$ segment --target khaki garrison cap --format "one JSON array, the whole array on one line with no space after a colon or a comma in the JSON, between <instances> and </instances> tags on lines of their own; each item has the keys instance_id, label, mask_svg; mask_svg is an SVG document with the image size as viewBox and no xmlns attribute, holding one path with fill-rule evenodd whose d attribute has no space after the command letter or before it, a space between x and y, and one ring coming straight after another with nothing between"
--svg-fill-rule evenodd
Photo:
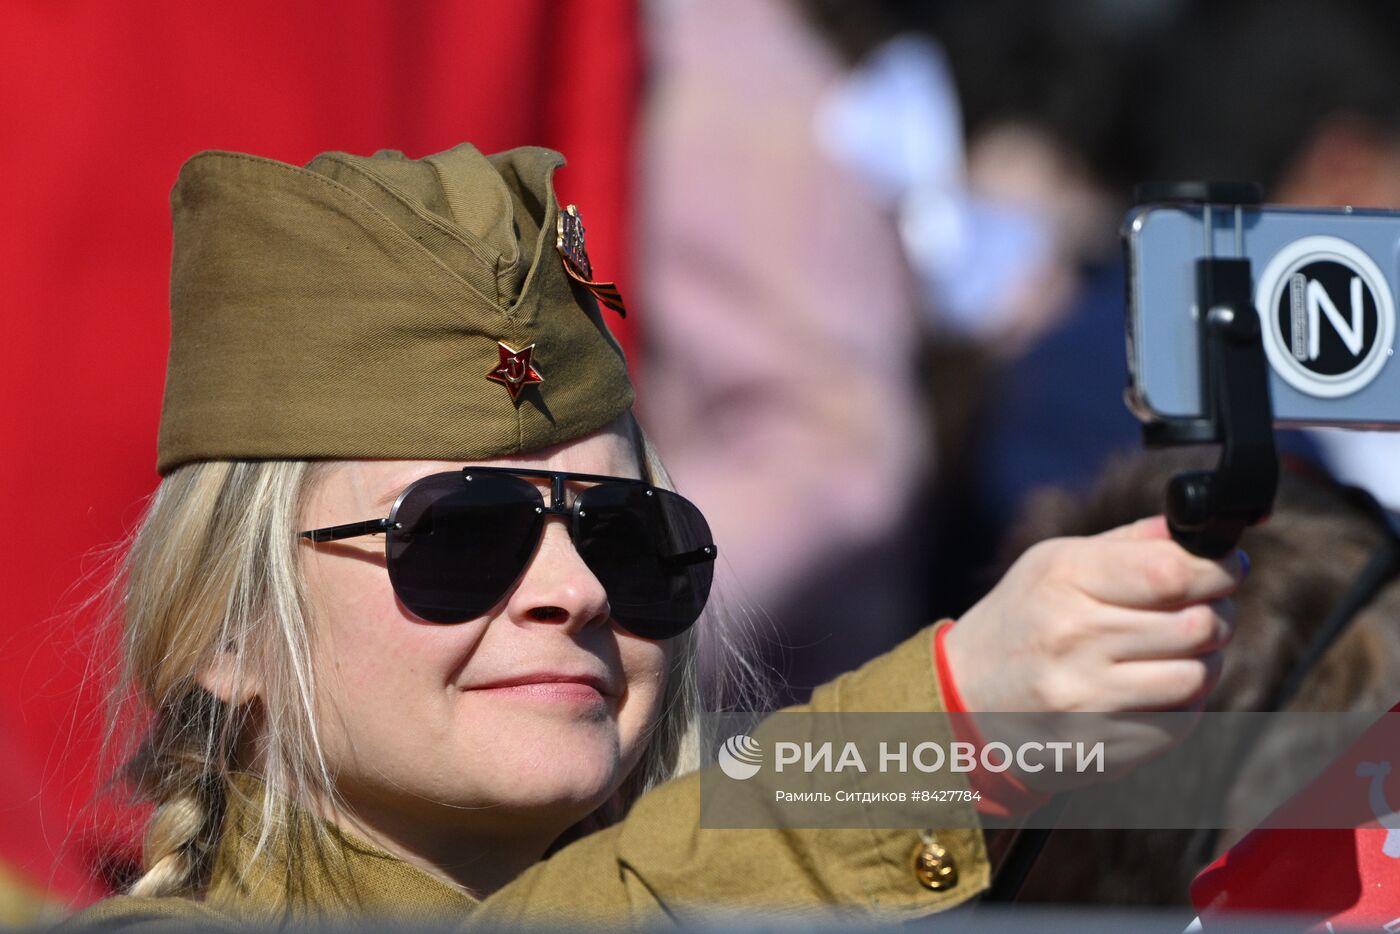
<instances>
[{"instance_id":1,"label":"khaki garrison cap","mask_svg":"<svg viewBox=\"0 0 1400 934\"><path fill-rule=\"evenodd\" d=\"M523 148L488 156L466 144L418 161L387 150L368 158L333 152L316 157L305 168L237 153L205 151L185 163L172 194L174 237L171 292L172 338L159 439L158 469L163 475L190 461L243 458L381 458L474 460L535 450L593 432L625 412L634 401L622 351L609 333L592 292L555 248L563 228L551 178L564 159L548 149ZM580 225L567 230L574 263L583 262Z\"/></svg>"}]
</instances>

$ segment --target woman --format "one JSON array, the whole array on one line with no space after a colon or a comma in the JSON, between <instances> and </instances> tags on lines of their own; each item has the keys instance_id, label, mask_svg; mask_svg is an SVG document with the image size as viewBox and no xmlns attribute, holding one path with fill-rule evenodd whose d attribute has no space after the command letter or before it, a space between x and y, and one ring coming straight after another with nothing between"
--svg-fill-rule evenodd
<instances>
[{"instance_id":1,"label":"woman","mask_svg":"<svg viewBox=\"0 0 1400 934\"><path fill-rule=\"evenodd\" d=\"M316 917L352 912L448 915L482 921L663 920L719 904L799 908L834 903L902 917L962 902L986 885L988 867L978 831L702 831L696 775L665 782L690 768L694 641L716 551L699 510L667 489L666 476L630 416L632 388L594 296L615 303L615 290L592 279L576 211L560 212L550 185L558 154L527 148L487 157L466 145L422 160L325 154L303 168L234 153L201 153L184 166L173 194L172 344L159 446L162 483L136 536L123 585L128 674L153 718L130 775L154 804L141 875L128 896L97 905L90 919ZM970 709L1127 709L1189 707L1207 690L1229 628L1216 604L1234 588L1239 568L1194 559L1163 539L1159 522L1038 549L939 641ZM815 693L810 710L941 710L942 701L928 632ZM1157 749L1171 738L1130 738Z\"/></svg>"}]
</instances>

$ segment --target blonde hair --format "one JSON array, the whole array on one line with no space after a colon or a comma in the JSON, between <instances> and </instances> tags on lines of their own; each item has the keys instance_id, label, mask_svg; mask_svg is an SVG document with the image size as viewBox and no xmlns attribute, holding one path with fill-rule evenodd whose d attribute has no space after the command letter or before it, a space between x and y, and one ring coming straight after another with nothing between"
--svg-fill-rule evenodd
<instances>
[{"instance_id":1,"label":"blonde hair","mask_svg":"<svg viewBox=\"0 0 1400 934\"><path fill-rule=\"evenodd\" d=\"M229 704L200 685L199 676L217 666L225 675L225 696L238 697L247 671L259 671L263 777L267 791L261 804L263 837L280 821L288 819L287 803L330 783L313 717L314 673L311 669L305 595L298 566L296 529L303 499L318 472L314 464L292 461L212 461L181 466L162 481L135 536L123 568L122 594L124 678L152 713L147 735L126 770L138 794L157 805L146 834L142 874L129 890L136 895L190 894L204 883L216 845L240 742L255 711L251 704Z\"/></svg>"},{"instance_id":2,"label":"blonde hair","mask_svg":"<svg viewBox=\"0 0 1400 934\"><path fill-rule=\"evenodd\" d=\"M295 802L338 801L316 728L306 593L298 565L301 508L327 462L283 461L212 461L182 465L163 479L136 533L115 585L124 619L123 678L150 713L149 727L124 772L140 797L156 805L145 836L142 873L128 891L134 895L200 895L207 884L230 795L239 793L231 781L256 716L262 797L250 811L258 814L258 853L276 831L305 818ZM744 658L742 630L733 626L707 627L705 620L677 639L661 711L648 736L641 761L609 802L565 833L556 846L620 819L644 791L698 765L693 723L702 704L695 648L703 628L735 660L724 677L728 686L707 692L707 701L731 704L739 696L759 697L762 677ZM655 451L630 416L644 480L669 489L670 480ZM200 685L201 672L222 671L221 696L238 699L247 671L258 672L258 703L227 702Z\"/></svg>"}]
</instances>

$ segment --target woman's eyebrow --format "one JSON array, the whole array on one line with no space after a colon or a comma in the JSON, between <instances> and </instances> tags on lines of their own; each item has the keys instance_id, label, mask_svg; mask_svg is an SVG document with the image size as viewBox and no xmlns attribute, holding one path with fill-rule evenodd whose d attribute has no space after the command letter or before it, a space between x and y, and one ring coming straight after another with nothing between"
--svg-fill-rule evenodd
<instances>
[{"instance_id":1,"label":"woman's eyebrow","mask_svg":"<svg viewBox=\"0 0 1400 934\"><path fill-rule=\"evenodd\" d=\"M408 484L398 484L390 487L382 496L377 498L372 502L372 506L379 511L386 512L390 509L395 501Z\"/></svg>"}]
</instances>

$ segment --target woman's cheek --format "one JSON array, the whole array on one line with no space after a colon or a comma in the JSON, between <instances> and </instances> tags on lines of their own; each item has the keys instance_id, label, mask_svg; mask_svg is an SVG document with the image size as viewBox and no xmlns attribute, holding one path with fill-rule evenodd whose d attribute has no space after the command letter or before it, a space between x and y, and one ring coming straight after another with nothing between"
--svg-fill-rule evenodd
<instances>
[{"instance_id":1,"label":"woman's cheek","mask_svg":"<svg viewBox=\"0 0 1400 934\"><path fill-rule=\"evenodd\" d=\"M668 643L651 642L633 637L626 637L622 657L628 688L627 695L619 712L619 731L624 759L630 759L639 754L640 740L659 718L665 693L667 674L673 654Z\"/></svg>"}]
</instances>

